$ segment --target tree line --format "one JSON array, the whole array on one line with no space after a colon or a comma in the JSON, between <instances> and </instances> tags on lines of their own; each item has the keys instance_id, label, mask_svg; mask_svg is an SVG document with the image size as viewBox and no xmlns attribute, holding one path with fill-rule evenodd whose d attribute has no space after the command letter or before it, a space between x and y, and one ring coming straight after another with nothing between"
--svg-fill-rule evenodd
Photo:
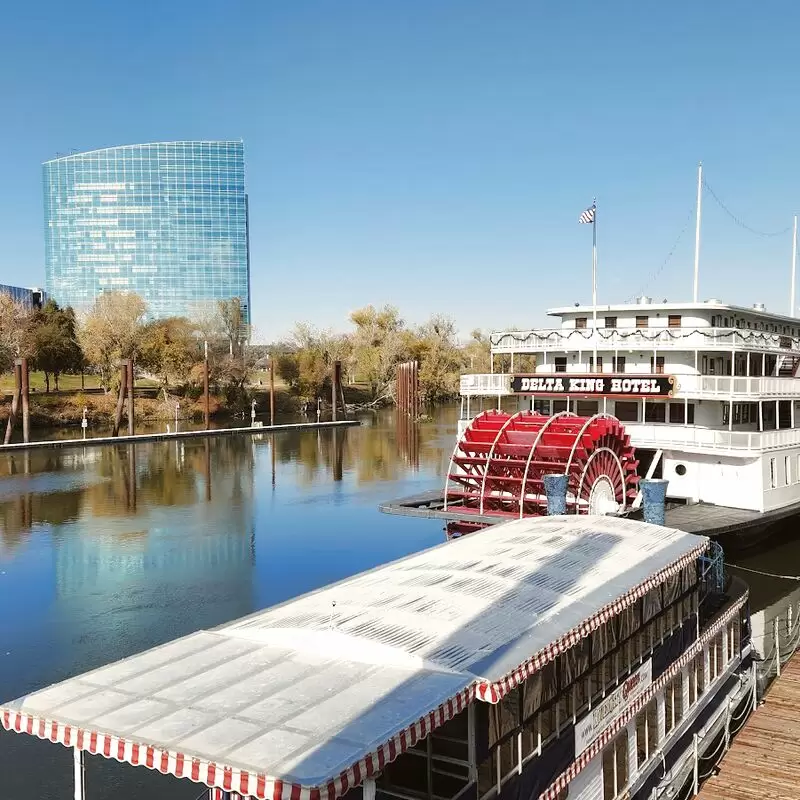
<instances>
[{"instance_id":1,"label":"tree line","mask_svg":"<svg viewBox=\"0 0 800 800\"><path fill-rule=\"evenodd\" d=\"M489 338L479 330L473 331L466 345L459 342L453 320L437 314L421 325L408 325L394 306L360 308L349 315L351 329L341 334L302 323L297 324L288 339L266 345L248 346L240 301L236 298L198 305L188 316L148 320L146 302L135 293L107 292L99 296L90 311L79 316L70 308L61 308L51 298L39 309L27 310L4 294L0 294L0 371L10 370L16 357L27 356L31 369L44 372L46 391L59 388L60 375L88 372L97 375L101 386L108 391L115 387L118 361L133 358L138 373L156 381L162 386L197 393L202 385L204 350L208 348L211 382L231 402L244 399L255 368L265 368L271 359L288 392L305 405L328 396L333 362L341 361L345 385L358 385L370 404L392 402L397 364L414 359L419 363L420 389L423 401L431 404L459 396L459 377L464 371L489 372Z\"/></svg>"},{"instance_id":2,"label":"tree line","mask_svg":"<svg viewBox=\"0 0 800 800\"><path fill-rule=\"evenodd\" d=\"M370 401L375 404L394 400L394 382L397 364L415 359L419 364L420 391L424 403L434 403L458 397L460 376L464 371L488 372L490 368L489 337L479 330L473 331L467 344L458 342L456 327L452 319L437 314L421 325L409 326L401 317L398 308L388 305L378 309L370 305L350 313L349 321L353 329L342 334L318 329L304 323L296 325L290 337L285 341L275 345L277 372L293 393L306 402L325 395L330 384L332 363L337 360L343 364L343 381L364 386Z\"/></svg>"}]
</instances>

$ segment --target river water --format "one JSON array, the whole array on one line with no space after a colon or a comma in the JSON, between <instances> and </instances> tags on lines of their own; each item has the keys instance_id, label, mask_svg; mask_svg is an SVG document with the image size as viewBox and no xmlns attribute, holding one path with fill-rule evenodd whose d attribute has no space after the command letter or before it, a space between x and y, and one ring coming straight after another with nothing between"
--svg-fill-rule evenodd
<instances>
[{"instance_id":1,"label":"river water","mask_svg":"<svg viewBox=\"0 0 800 800\"><path fill-rule=\"evenodd\" d=\"M444 540L443 526L439 521L381 515L377 507L381 501L441 486L456 434L456 408L442 408L429 424L396 426L393 412L368 415L359 428L249 435L0 455L0 702L199 629L214 626ZM47 800L72 796L70 750L29 737L0 732L0 800ZM199 786L96 757L87 757L87 793L90 800L195 800ZM800 548L789 528L775 542L737 560L745 566L800 574ZM754 577L755 606L771 603L797 587L797 583Z\"/></svg>"}]
</instances>

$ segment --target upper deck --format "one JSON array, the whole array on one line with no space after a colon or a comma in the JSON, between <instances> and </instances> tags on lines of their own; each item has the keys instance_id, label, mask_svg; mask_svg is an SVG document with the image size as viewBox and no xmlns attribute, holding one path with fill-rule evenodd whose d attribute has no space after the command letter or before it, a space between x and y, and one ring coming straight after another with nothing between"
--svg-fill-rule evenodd
<instances>
[{"instance_id":1,"label":"upper deck","mask_svg":"<svg viewBox=\"0 0 800 800\"><path fill-rule=\"evenodd\" d=\"M493 354L559 351L576 352L591 350L610 351L638 349L682 351L741 351L800 355L800 319L770 313L761 305L750 308L724 304L715 300L699 303L653 303L646 297L635 304L597 306L596 313L593 306L579 306L550 309L547 314L561 319L560 327L494 332L490 339Z\"/></svg>"}]
</instances>

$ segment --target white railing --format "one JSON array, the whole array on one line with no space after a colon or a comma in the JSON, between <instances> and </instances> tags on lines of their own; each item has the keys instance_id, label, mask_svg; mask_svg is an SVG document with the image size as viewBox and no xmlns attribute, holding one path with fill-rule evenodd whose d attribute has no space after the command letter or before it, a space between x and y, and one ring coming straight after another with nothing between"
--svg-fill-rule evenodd
<instances>
[{"instance_id":1,"label":"white railing","mask_svg":"<svg viewBox=\"0 0 800 800\"><path fill-rule=\"evenodd\" d=\"M511 374L495 373L493 374L470 374L462 375L460 381L460 392L462 396L491 396L511 394Z\"/></svg>"},{"instance_id":2,"label":"white railing","mask_svg":"<svg viewBox=\"0 0 800 800\"><path fill-rule=\"evenodd\" d=\"M676 376L677 385L676 396L704 397L724 399L739 395L749 398L788 397L800 397L800 378L784 377L760 377L689 375L680 374Z\"/></svg>"},{"instance_id":3,"label":"white railing","mask_svg":"<svg viewBox=\"0 0 800 800\"><path fill-rule=\"evenodd\" d=\"M734 328L683 328L603 329L535 329L524 331L509 331L493 333L490 340L493 353L528 353L553 350L592 350L596 344L599 350L629 349L718 350L766 350L784 353L800 353L800 338L771 332Z\"/></svg>"},{"instance_id":4,"label":"white railing","mask_svg":"<svg viewBox=\"0 0 800 800\"><path fill-rule=\"evenodd\" d=\"M675 447L702 450L727 450L764 451L787 448L800 445L800 429L786 429L760 432L756 431L733 431L695 426L624 422L625 430L630 435L632 445L642 447Z\"/></svg>"}]
</instances>

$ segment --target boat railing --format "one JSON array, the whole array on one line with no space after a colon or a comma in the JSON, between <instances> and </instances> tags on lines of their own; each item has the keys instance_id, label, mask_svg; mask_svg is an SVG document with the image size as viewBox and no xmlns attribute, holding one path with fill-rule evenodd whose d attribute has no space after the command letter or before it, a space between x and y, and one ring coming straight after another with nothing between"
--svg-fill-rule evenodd
<instances>
[{"instance_id":1,"label":"boat railing","mask_svg":"<svg viewBox=\"0 0 800 800\"><path fill-rule=\"evenodd\" d=\"M554 350L585 350L594 348L595 344L601 350L618 349L660 349L667 348L679 350L694 349L757 350L773 350L784 353L800 352L800 338L778 333L751 329L704 327L658 328L571 328L537 329L499 332L493 333L490 338L492 353L521 353Z\"/></svg>"},{"instance_id":2,"label":"boat railing","mask_svg":"<svg viewBox=\"0 0 800 800\"><path fill-rule=\"evenodd\" d=\"M763 431L736 431L692 425L678 425L666 423L652 423L624 422L626 431L631 437L632 444L641 447L667 447L671 446L718 450L766 451L800 445L800 428Z\"/></svg>"}]
</instances>

